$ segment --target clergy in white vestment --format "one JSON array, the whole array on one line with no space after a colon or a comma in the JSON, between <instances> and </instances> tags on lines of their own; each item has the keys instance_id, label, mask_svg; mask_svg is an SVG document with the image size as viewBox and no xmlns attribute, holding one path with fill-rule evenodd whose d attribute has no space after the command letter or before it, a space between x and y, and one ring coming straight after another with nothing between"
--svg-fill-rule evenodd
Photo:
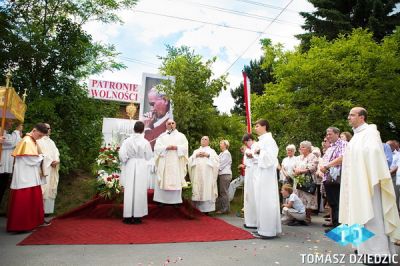
<instances>
[{"instance_id":1,"label":"clergy in white vestment","mask_svg":"<svg viewBox=\"0 0 400 266\"><path fill-rule=\"evenodd\" d=\"M176 128L176 123L171 118L166 122L167 131L165 132L157 138L154 149L157 180L154 191L154 201L164 204L178 204L182 203L182 187L186 186L185 177L187 173L188 153L188 142L184 134L180 133Z\"/></svg>"},{"instance_id":2,"label":"clergy in white vestment","mask_svg":"<svg viewBox=\"0 0 400 266\"><path fill-rule=\"evenodd\" d=\"M142 217L148 214L147 194L148 178L150 171L149 161L153 158L153 154L150 143L144 138L144 123L140 121L137 121L134 126L134 131L135 133L123 142L119 151L119 157L122 164L120 181L124 189L123 218L123 222L129 224L140 224Z\"/></svg>"},{"instance_id":3,"label":"clergy in white vestment","mask_svg":"<svg viewBox=\"0 0 400 266\"><path fill-rule=\"evenodd\" d=\"M17 145L12 155L15 159L14 169L12 179L9 201L9 205L7 225L7 231L14 232L29 231L44 223L44 215L42 191L41 187L43 174L41 170L41 164L43 160L43 156L38 149L37 141L48 133L47 127L44 123L40 123L35 126L33 130L24 137Z\"/></svg>"},{"instance_id":4,"label":"clergy in white vestment","mask_svg":"<svg viewBox=\"0 0 400 266\"><path fill-rule=\"evenodd\" d=\"M59 181L59 177L60 157L59 151L54 142L50 137L51 132L51 128L49 124L45 123L48 130L48 134L37 141L40 150L44 156L43 163L42 167L45 178L45 184L41 185L42 190L44 205L44 214L52 214L54 211L54 205L57 194L57 189Z\"/></svg>"},{"instance_id":5,"label":"clergy in white vestment","mask_svg":"<svg viewBox=\"0 0 400 266\"><path fill-rule=\"evenodd\" d=\"M2 144L2 148L0 166L0 204L1 204L3 196L7 188L11 179L13 170L14 157L12 157L12 153L15 148L17 144L21 139L22 124L18 126L12 133L8 133L12 126L13 121L7 119L6 121L4 133L2 139L0 136L0 140Z\"/></svg>"},{"instance_id":6,"label":"clergy in white vestment","mask_svg":"<svg viewBox=\"0 0 400 266\"><path fill-rule=\"evenodd\" d=\"M258 156L258 166L255 175L255 184L257 208L257 233L253 233L255 237L265 239L274 237L281 233L281 220L279 196L277 174L278 158L277 158L279 149L269 130L269 122L263 119L261 119L256 122L255 129L256 133L259 135L258 148L255 152Z\"/></svg>"},{"instance_id":7,"label":"clergy in white vestment","mask_svg":"<svg viewBox=\"0 0 400 266\"><path fill-rule=\"evenodd\" d=\"M201 147L195 150L189 160L188 166L190 179L192 184L192 201L194 206L202 212L208 213L209 212L215 211L215 203L218 196L218 191L217 182L219 166L219 157L216 153L215 150L209 147L209 140L208 136L203 136L201 139Z\"/></svg>"},{"instance_id":8,"label":"clergy in white vestment","mask_svg":"<svg viewBox=\"0 0 400 266\"><path fill-rule=\"evenodd\" d=\"M244 186L244 228L257 228L257 221L256 202L254 178L255 171L258 166L258 155L254 153L257 149L258 145L251 134L245 134L242 139L243 142L246 147L244 154L245 173Z\"/></svg>"},{"instance_id":9,"label":"clergy in white vestment","mask_svg":"<svg viewBox=\"0 0 400 266\"><path fill-rule=\"evenodd\" d=\"M395 249L392 242L400 238L400 221L396 206L394 189L382 145L380 134L375 125L366 123L367 117L367 111L361 107L356 107L350 110L348 117L349 124L353 127L354 135L348 144L343 157L340 197L339 214L339 222L350 226L354 224L364 225L364 227L376 235L358 246L358 254L382 257L395 254Z\"/></svg>"}]
</instances>

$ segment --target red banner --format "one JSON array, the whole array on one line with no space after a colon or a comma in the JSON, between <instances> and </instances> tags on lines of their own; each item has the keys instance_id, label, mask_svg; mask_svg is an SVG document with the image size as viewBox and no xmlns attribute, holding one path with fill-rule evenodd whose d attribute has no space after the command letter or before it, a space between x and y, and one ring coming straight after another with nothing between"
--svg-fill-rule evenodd
<instances>
[{"instance_id":1,"label":"red banner","mask_svg":"<svg viewBox=\"0 0 400 266\"><path fill-rule=\"evenodd\" d=\"M251 133L252 129L251 124L251 98L250 81L245 72L242 72L244 80L244 102L246 114L247 133Z\"/></svg>"}]
</instances>

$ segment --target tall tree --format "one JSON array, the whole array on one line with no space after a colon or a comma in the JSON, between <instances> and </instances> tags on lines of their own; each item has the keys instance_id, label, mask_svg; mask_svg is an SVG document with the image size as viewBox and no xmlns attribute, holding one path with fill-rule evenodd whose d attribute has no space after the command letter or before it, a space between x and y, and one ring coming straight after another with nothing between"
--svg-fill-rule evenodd
<instances>
[{"instance_id":1,"label":"tall tree","mask_svg":"<svg viewBox=\"0 0 400 266\"><path fill-rule=\"evenodd\" d=\"M62 169L64 173L76 167L89 167L101 143L101 120L104 115L114 115L118 109L115 104L105 104L88 99L82 81L92 74L99 73L108 69L119 69L124 66L114 60L116 53L114 46L94 42L89 34L84 31L82 27L88 20L95 20L105 23L121 22L115 13L122 8L132 8L137 0L83 0L79 1L69 0L39 0L35 1L22 0L18 1L8 1L0 5L0 69L0 73L4 73L10 68L13 72L13 86L20 92L28 88L27 102L28 106L25 123L27 131L37 122L47 122L52 124L54 138L61 151Z\"/></svg>"},{"instance_id":2,"label":"tall tree","mask_svg":"<svg viewBox=\"0 0 400 266\"><path fill-rule=\"evenodd\" d=\"M283 59L278 62L275 72L276 84L267 84L268 93L254 98L254 105L253 114L255 118L265 117L271 121L271 130L275 134L282 151L286 145L292 143L297 144L304 140L311 140L315 146L319 146L327 127L334 125L342 130L351 131L347 121L347 116L350 109L356 106L363 106L368 110L369 114L368 122L376 124L383 140L400 138L400 112L398 106L400 95L400 32L398 27L394 34L385 37L380 43L376 43L371 33L366 30L357 29L347 36L341 36L333 41L328 41L324 38L313 38L310 50L304 53L298 51L285 53Z\"/></svg>"},{"instance_id":3,"label":"tall tree","mask_svg":"<svg viewBox=\"0 0 400 266\"><path fill-rule=\"evenodd\" d=\"M303 50L310 49L310 41L313 36L321 37L325 37L329 40L333 40L341 34L351 33L353 28L359 28L368 29L373 32L373 36L376 41L380 41L385 36L392 33L397 25L400 25L400 14L396 6L400 1L398 0L312 0L308 1L314 5L316 10L312 12L299 12L305 19L305 24L301 27L307 32L296 36L301 40Z\"/></svg>"},{"instance_id":4,"label":"tall tree","mask_svg":"<svg viewBox=\"0 0 400 266\"><path fill-rule=\"evenodd\" d=\"M220 115L213 103L213 98L217 96L221 90L227 87L226 76L213 78L212 65L218 58L214 58L205 61L202 56L196 54L187 46L177 47L167 46L167 55L159 58L162 60L161 74L175 77L175 83L166 82L162 88L171 99L173 106L174 119L178 122L178 130L185 134L188 139L190 152L199 147L201 137L205 135L209 136L213 148L219 151L219 141L223 139L228 139L231 143L231 150L233 157L233 169L237 166L241 157L239 154L239 149L241 145L241 138L245 131L245 126L239 117L235 116Z\"/></svg>"}]
</instances>

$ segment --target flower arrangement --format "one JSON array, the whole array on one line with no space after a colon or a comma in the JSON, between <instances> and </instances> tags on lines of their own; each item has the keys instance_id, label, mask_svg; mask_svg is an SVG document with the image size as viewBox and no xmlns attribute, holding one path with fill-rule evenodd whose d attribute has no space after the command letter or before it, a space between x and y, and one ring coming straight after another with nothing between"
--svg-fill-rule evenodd
<instances>
[{"instance_id":1,"label":"flower arrangement","mask_svg":"<svg viewBox=\"0 0 400 266\"><path fill-rule=\"evenodd\" d=\"M118 154L120 147L115 145L113 146L103 147L99 150L99 154L96 160L95 169L97 172L101 170L103 170L109 173L118 172L120 172L120 167L119 156Z\"/></svg>"},{"instance_id":2,"label":"flower arrangement","mask_svg":"<svg viewBox=\"0 0 400 266\"><path fill-rule=\"evenodd\" d=\"M300 186L303 186L310 182L310 176L308 175L302 174L300 175L294 176L293 178L296 184Z\"/></svg>"},{"instance_id":3,"label":"flower arrangement","mask_svg":"<svg viewBox=\"0 0 400 266\"><path fill-rule=\"evenodd\" d=\"M97 158L95 163L94 170L97 176L97 182L96 182L98 194L101 197L108 200L117 200L122 191L122 188L120 184L119 178L120 168L120 163L118 153L120 147L115 145L113 146L109 146L103 147L99 150L99 154Z\"/></svg>"}]
</instances>

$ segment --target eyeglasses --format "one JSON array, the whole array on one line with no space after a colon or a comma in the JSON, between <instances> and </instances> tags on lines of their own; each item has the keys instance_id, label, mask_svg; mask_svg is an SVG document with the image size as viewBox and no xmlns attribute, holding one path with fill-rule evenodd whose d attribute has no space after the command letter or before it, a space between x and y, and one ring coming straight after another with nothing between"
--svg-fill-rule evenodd
<instances>
[{"instance_id":1,"label":"eyeglasses","mask_svg":"<svg viewBox=\"0 0 400 266\"><path fill-rule=\"evenodd\" d=\"M176 123L174 122L171 122L167 123L167 125L171 125Z\"/></svg>"}]
</instances>

